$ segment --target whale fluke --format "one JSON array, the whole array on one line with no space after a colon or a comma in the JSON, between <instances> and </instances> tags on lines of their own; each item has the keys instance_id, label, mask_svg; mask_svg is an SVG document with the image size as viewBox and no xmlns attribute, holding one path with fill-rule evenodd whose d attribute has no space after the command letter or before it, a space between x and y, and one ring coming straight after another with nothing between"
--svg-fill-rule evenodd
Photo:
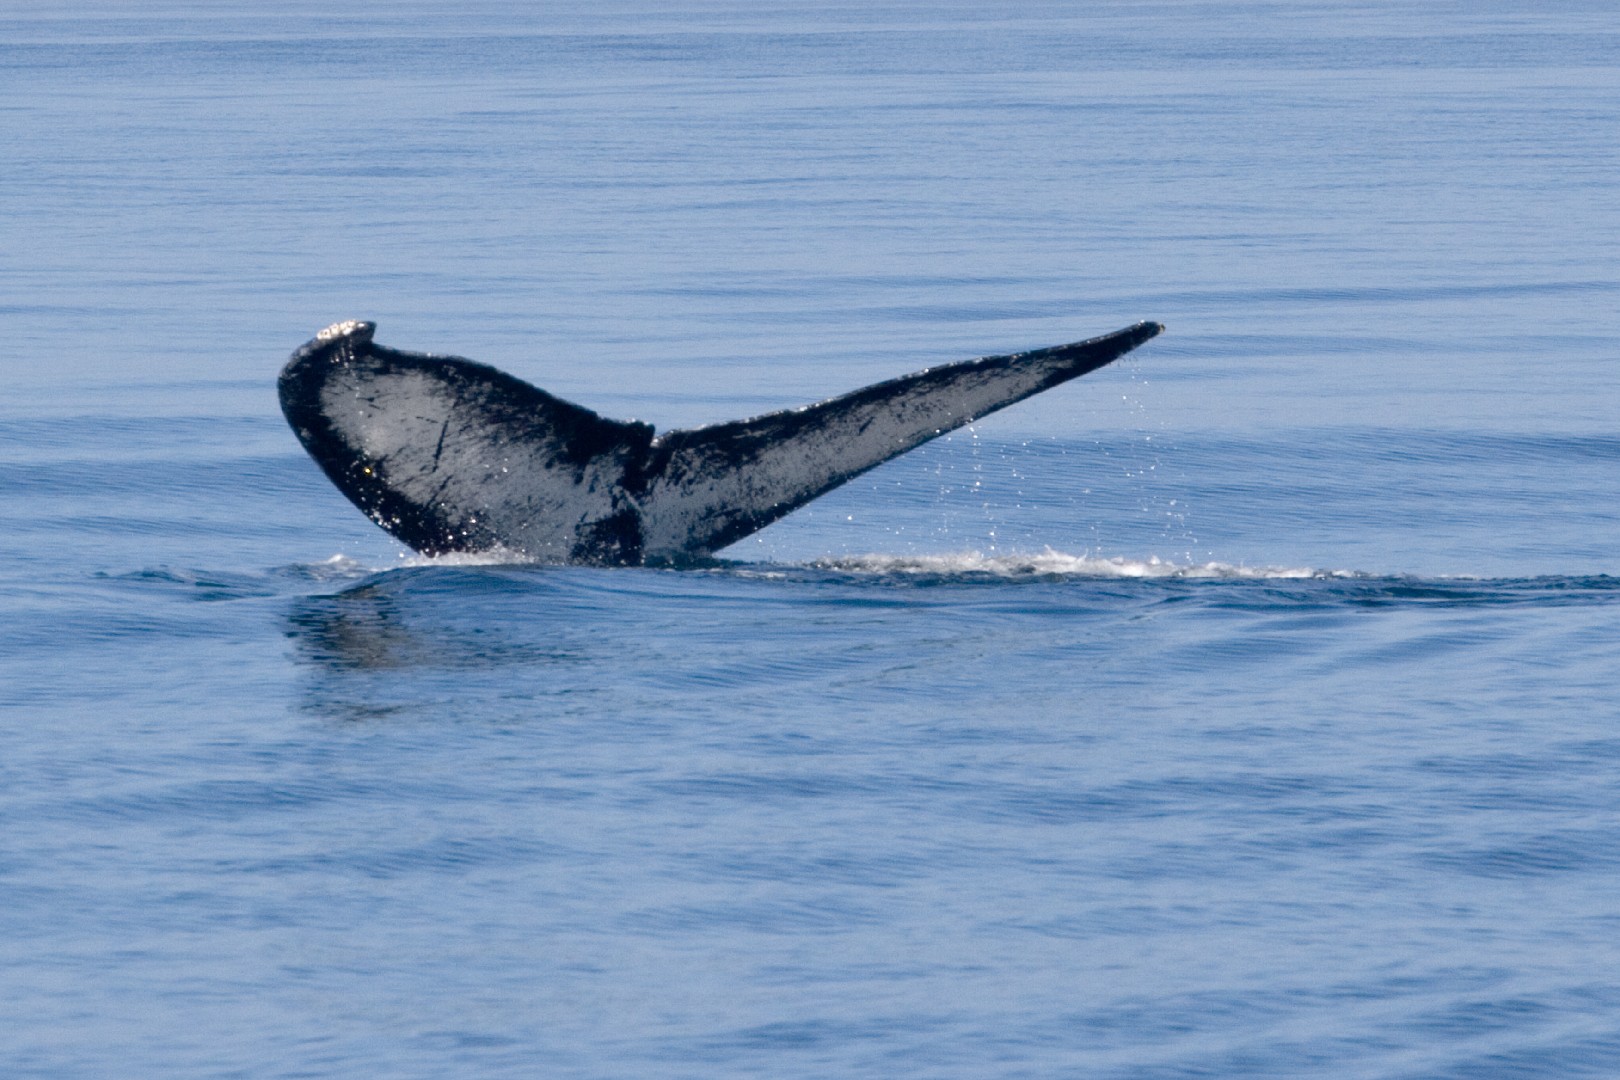
<instances>
[{"instance_id":1,"label":"whale fluke","mask_svg":"<svg viewBox=\"0 0 1620 1080\"><path fill-rule=\"evenodd\" d=\"M609 420L480 362L393 350L373 343L374 323L352 321L331 325L294 353L279 376L282 411L304 446L338 488L376 523L424 555L503 550L534 561L622 565L695 561L764 527L810 500L897 455L1017 401L1097 369L1162 332L1161 324L1145 322L1089 341L932 367L809 406L745 420L657 435L650 424Z\"/></svg>"}]
</instances>

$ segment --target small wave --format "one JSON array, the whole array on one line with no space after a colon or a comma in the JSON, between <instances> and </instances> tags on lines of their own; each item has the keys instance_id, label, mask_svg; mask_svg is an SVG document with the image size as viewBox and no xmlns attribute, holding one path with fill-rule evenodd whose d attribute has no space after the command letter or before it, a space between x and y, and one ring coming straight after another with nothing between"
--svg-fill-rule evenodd
<instances>
[{"instance_id":1,"label":"small wave","mask_svg":"<svg viewBox=\"0 0 1620 1080\"><path fill-rule=\"evenodd\" d=\"M1048 548L1039 554L987 555L977 551L940 555L902 556L873 554L820 559L808 563L811 568L861 574L938 576L977 575L1012 578L1061 576L1118 579L1284 580L1358 579L1367 576L1353 571L1282 567L1254 567L1217 562L1183 563L1162 560L1153 555L1145 559L1068 554Z\"/></svg>"},{"instance_id":2,"label":"small wave","mask_svg":"<svg viewBox=\"0 0 1620 1080\"><path fill-rule=\"evenodd\" d=\"M805 570L877 576L1033 578L1048 577L1116 579L1245 580L1362 580L1370 575L1355 571L1283 566L1251 566L1213 561L1203 563L1166 561L1152 555L1144 559L1069 554L1048 548L1037 554L987 554L977 551L921 555L863 554L817 558L800 563L700 560L675 568L781 578ZM455 552L432 556L403 552L393 565L373 566L340 553L323 562L291 568L314 580L339 580L404 569L547 565L509 549L499 548L478 552Z\"/></svg>"},{"instance_id":3,"label":"small wave","mask_svg":"<svg viewBox=\"0 0 1620 1080\"><path fill-rule=\"evenodd\" d=\"M920 585L1061 582L1228 583L1250 585L1235 592L1216 588L1208 598L1224 605L1459 605L1612 603L1620 598L1620 578L1603 575L1563 575L1497 579L1467 575L1423 577L1307 567L1255 566L1214 561L1200 562L1065 553L1048 548L1038 553L988 554L978 551L918 555L866 554L824 557L797 562L711 560L657 569L663 573L712 575L725 578L818 584ZM506 550L424 557L403 552L392 566L375 567L341 554L322 562L281 569L280 575L348 587L371 587L376 575L407 571L399 587L407 588L424 573L437 580L438 573L487 567L521 567L540 573L534 580L555 581L545 570L556 569ZM499 585L478 574L482 588L521 588L530 575L503 573ZM614 587L641 588L651 578L613 576ZM587 579L605 585L609 579L591 577Z\"/></svg>"}]
</instances>

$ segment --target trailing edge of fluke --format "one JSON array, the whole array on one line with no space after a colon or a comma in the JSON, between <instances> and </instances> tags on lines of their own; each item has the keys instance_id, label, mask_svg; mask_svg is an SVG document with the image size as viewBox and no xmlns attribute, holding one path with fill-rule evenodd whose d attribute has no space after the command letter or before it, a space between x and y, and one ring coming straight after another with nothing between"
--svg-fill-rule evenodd
<instances>
[{"instance_id":1,"label":"trailing edge of fluke","mask_svg":"<svg viewBox=\"0 0 1620 1080\"><path fill-rule=\"evenodd\" d=\"M1102 367L1163 331L1161 324L1146 322L1083 342L932 367L808 406L744 420L659 434L649 424L609 420L482 363L389 349L373 343L374 323L351 321L330 326L295 352L279 376L283 413L304 446L337 487L375 522L421 554L500 551L539 562L626 565L696 561L770 524L803 504L902 452L1025 398Z\"/></svg>"}]
</instances>

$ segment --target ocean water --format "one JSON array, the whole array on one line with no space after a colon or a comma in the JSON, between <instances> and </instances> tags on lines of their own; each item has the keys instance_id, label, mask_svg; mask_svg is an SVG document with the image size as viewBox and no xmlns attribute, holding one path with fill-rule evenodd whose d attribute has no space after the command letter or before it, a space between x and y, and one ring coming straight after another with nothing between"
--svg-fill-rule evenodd
<instances>
[{"instance_id":1,"label":"ocean water","mask_svg":"<svg viewBox=\"0 0 1620 1080\"><path fill-rule=\"evenodd\" d=\"M267 5L157 2L0 5L0 322L5 390L0 396L0 1072L9 1077L1567 1077L1620 1075L1620 199L1620 25L1600 3L652 3ZM374 319L382 344L482 359L608 415L686 427L804 403L934 363L1079 339L1152 318L1170 330L1129 358L897 459L692 570L592 569L414 557L355 512L304 455L277 412L274 375L299 343L338 318Z\"/></svg>"}]
</instances>

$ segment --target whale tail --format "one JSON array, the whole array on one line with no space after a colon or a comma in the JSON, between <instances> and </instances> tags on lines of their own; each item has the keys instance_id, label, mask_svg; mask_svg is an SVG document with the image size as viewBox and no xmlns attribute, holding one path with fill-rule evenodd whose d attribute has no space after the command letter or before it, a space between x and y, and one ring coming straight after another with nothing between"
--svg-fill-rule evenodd
<instances>
[{"instance_id":1,"label":"whale tail","mask_svg":"<svg viewBox=\"0 0 1620 1080\"><path fill-rule=\"evenodd\" d=\"M699 559L764 527L805 503L900 453L1024 398L1097 369L1157 335L1164 327L1150 321L1083 342L944 365L876 384L820 403L745 420L657 435L647 423L612 421L486 365L458 358L403 352L374 344L374 323L346 322L329 327L293 354L278 380L282 409L298 438L336 486L380 526L423 554L503 549L536 561L624 565Z\"/></svg>"}]
</instances>

